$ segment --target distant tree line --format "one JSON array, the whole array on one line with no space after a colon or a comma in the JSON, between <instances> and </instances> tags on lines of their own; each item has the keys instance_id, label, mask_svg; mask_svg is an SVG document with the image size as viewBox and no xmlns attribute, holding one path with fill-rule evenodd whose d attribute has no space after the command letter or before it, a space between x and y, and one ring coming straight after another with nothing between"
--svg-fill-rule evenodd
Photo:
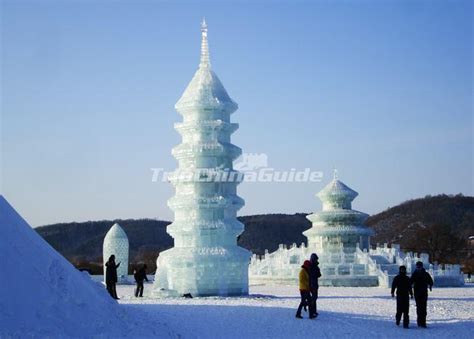
<instances>
[{"instance_id":1,"label":"distant tree line","mask_svg":"<svg viewBox=\"0 0 474 339\"><path fill-rule=\"evenodd\" d=\"M467 238L474 234L474 197L440 195L408 201L369 218L366 223L376 231L372 244L379 243L400 244L402 249L415 252L427 252L431 260L440 263L462 263L465 271L474 272L474 262L472 245ZM81 223L62 223L35 228L39 234L77 267L86 268L96 274L102 274L102 243L106 233L115 222L119 223L128 235L130 244L130 271L140 263L146 263L151 270L156 270L156 260L160 252L172 247L174 242L166 231L169 221L149 219L131 219L121 220L112 220L92 221ZM280 243L290 247L294 243L299 245L307 242L302 232L310 228L311 224L304 213L290 214L270 214L239 217L239 220L245 224L245 230L238 238L238 244L256 254L262 255L266 248L271 252L277 249Z\"/></svg>"}]
</instances>

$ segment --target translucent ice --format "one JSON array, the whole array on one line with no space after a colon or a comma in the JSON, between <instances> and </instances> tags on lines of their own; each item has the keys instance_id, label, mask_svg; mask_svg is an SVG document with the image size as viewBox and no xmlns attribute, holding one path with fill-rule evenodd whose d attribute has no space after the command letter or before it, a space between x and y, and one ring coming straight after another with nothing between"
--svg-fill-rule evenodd
<instances>
[{"instance_id":1,"label":"translucent ice","mask_svg":"<svg viewBox=\"0 0 474 339\"><path fill-rule=\"evenodd\" d=\"M178 161L179 168L169 179L176 189L176 195L167 202L175 214L175 220L166 230L174 239L174 248L160 253L157 263L157 269L154 289L156 293L167 293L171 291L180 294L190 293L194 295L242 295L248 293L248 266L251 254L246 250L237 246L237 237L245 228L236 218L237 212L244 204L244 200L237 196L236 187L241 180L223 180L231 173L237 173L233 170L232 163L241 153L240 148L231 144L230 135L238 128L238 124L230 123L230 115L239 107L229 96L215 73L211 70L207 39L207 25L203 21L202 28L201 61L197 71L175 107L183 117L183 122L176 124L175 128L182 136L182 143L173 149L172 153ZM183 171L193 171L193 180L183 180L179 173Z\"/></svg>"},{"instance_id":2,"label":"translucent ice","mask_svg":"<svg viewBox=\"0 0 474 339\"><path fill-rule=\"evenodd\" d=\"M337 179L336 174L334 179L317 195L322 201L322 211L312 214L307 217L312 223L312 227L304 232L308 240L308 247L303 244L299 247L295 244L289 249L282 245L273 253L266 252L263 257L253 256L250 267L250 281L255 284L260 283L295 283L299 269L304 260L308 260L312 252L318 253L322 276L320 280L320 285L333 286L378 286L389 287L400 265L405 265L410 273L414 269L416 261L422 261L433 277L436 285L443 286L459 286L463 284L463 278L459 265L447 265L444 269L429 264L428 255L424 254L403 253L397 244L379 246L374 249L370 249L370 237L374 232L363 224L369 215L352 209L352 202L359 194Z\"/></svg>"},{"instance_id":3,"label":"translucent ice","mask_svg":"<svg viewBox=\"0 0 474 339\"><path fill-rule=\"evenodd\" d=\"M117 270L118 283L128 283L129 250L129 243L128 238L126 234L120 225L117 223L110 228L104 239L103 248L103 253L104 273L105 271L105 264L111 255L115 255L115 262L120 265ZM105 280L105 273L104 278Z\"/></svg>"}]
</instances>

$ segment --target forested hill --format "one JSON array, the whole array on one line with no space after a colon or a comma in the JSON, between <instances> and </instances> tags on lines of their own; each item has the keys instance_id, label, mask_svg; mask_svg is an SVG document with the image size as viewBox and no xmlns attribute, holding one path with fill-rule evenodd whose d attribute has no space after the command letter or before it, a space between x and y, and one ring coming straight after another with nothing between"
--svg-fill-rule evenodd
<instances>
[{"instance_id":1,"label":"forested hill","mask_svg":"<svg viewBox=\"0 0 474 339\"><path fill-rule=\"evenodd\" d=\"M429 252L434 259L443 262L453 262L462 257L467 259L467 237L474 234L474 197L441 195L408 201L369 218L366 223L377 232L372 243L399 243L403 248L418 252L424 251ZM152 264L160 251L173 247L173 240L166 232L167 221L148 219L130 220L96 221L80 223L66 223L50 225L36 228L37 232L62 254L77 265L86 265L90 262L100 262L101 258L103 238L110 227L117 222L123 227L129 238L131 250L131 262L143 261ZM304 213L290 215L286 214L273 214L245 216L238 219L245 224L245 230L238 240L239 245L250 250L254 253L263 254L265 250L274 251L281 244L290 245L294 243L300 244L307 240L301 233L311 226Z\"/></svg>"},{"instance_id":2,"label":"forested hill","mask_svg":"<svg viewBox=\"0 0 474 339\"><path fill-rule=\"evenodd\" d=\"M126 233L129 239L131 260L143 260L147 256L154 256L156 260L157 253L173 246L173 240L166 232L166 226L170 223L167 221L149 219L130 219L124 220L119 219L113 220L92 221L77 223L62 223L39 227L35 229L44 239L64 256L72 262L78 265L84 265L91 261L96 262L102 262L102 246L105 235L114 223L119 223Z\"/></svg>"},{"instance_id":3,"label":"forested hill","mask_svg":"<svg viewBox=\"0 0 474 339\"><path fill-rule=\"evenodd\" d=\"M455 233L463 237L474 235L474 197L438 195L439 196L428 196L422 199L410 200L390 209L372 216L368 219L367 224L373 228L376 233L375 240L394 242L403 242L408 240L407 232L417 227L435 225L447 225Z\"/></svg>"},{"instance_id":4,"label":"forested hill","mask_svg":"<svg viewBox=\"0 0 474 339\"><path fill-rule=\"evenodd\" d=\"M444 263L461 263L468 264L474 272L474 261L472 245L469 244L468 237L474 235L474 197L438 195L408 201L369 218L367 224L375 230L375 236L372 242L386 243L399 243L403 249L418 252L425 252L430 254L430 260Z\"/></svg>"},{"instance_id":5,"label":"forested hill","mask_svg":"<svg viewBox=\"0 0 474 339\"><path fill-rule=\"evenodd\" d=\"M129 238L131 261L148 261L152 258L156 259L158 253L173 246L173 240L166 232L166 226L171 222L151 219L123 220L114 220L92 221L80 223L63 223L45 226L36 228L37 232L65 257L76 264L85 264L90 261L102 261L102 244L106 233L114 223L120 223ZM283 214L270 214L266 215L259 215L239 217L239 220L245 224L245 230L239 237L238 241L239 245L248 249L254 253L263 254L266 249L274 251L280 243L291 244L295 242L300 244L307 239L301 233L311 226L309 221L305 218L306 214L287 215Z\"/></svg>"}]
</instances>

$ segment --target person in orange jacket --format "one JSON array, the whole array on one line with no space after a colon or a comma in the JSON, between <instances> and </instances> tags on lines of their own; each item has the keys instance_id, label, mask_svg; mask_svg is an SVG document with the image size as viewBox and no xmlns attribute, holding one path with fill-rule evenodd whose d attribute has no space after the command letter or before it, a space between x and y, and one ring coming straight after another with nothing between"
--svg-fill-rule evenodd
<instances>
[{"instance_id":1,"label":"person in orange jacket","mask_svg":"<svg viewBox=\"0 0 474 339\"><path fill-rule=\"evenodd\" d=\"M303 265L299 273L299 287L301 298L301 300L296 313L296 318L302 319L301 311L304 306L310 306L311 304L310 284L309 271L311 267L311 262L308 260L306 260ZM310 318L315 318L311 313Z\"/></svg>"}]
</instances>

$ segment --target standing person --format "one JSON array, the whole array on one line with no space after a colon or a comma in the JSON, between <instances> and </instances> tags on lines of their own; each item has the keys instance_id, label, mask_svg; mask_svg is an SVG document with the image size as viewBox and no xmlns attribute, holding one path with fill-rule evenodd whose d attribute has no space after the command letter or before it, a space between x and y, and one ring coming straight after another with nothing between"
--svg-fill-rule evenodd
<instances>
[{"instance_id":1,"label":"standing person","mask_svg":"<svg viewBox=\"0 0 474 339\"><path fill-rule=\"evenodd\" d=\"M321 272L319 266L318 257L316 253L312 253L310 257L311 266L310 268L309 277L310 285L311 303L309 307L310 314L310 318L314 318L318 316L317 309L317 303L319 284L318 280L321 276Z\"/></svg>"},{"instance_id":2,"label":"standing person","mask_svg":"<svg viewBox=\"0 0 474 339\"><path fill-rule=\"evenodd\" d=\"M135 270L134 276L136 283L135 297L143 297L144 283L145 279L148 283L148 279L146 273L147 265L143 264L142 268Z\"/></svg>"},{"instance_id":3,"label":"standing person","mask_svg":"<svg viewBox=\"0 0 474 339\"><path fill-rule=\"evenodd\" d=\"M410 279L407 275L406 266L399 266L399 273L394 279L392 283L391 292L392 299L394 295L396 289L397 300L396 323L397 327L400 323L402 315L403 313L403 327L408 329L409 325L409 297L413 298L413 292Z\"/></svg>"},{"instance_id":4,"label":"standing person","mask_svg":"<svg viewBox=\"0 0 474 339\"><path fill-rule=\"evenodd\" d=\"M301 267L299 274L299 287L301 298L301 300L296 313L296 318L302 319L301 312L302 308L307 305L311 307L311 297L310 292L309 275L309 271L311 267L311 262L307 259Z\"/></svg>"},{"instance_id":5,"label":"standing person","mask_svg":"<svg viewBox=\"0 0 474 339\"><path fill-rule=\"evenodd\" d=\"M120 265L120 263L116 264L115 263L115 255L111 255L105 265L106 267L105 278L107 289L109 293L112 297L113 298L117 300L119 299L117 295L116 289L117 277L117 269Z\"/></svg>"},{"instance_id":6,"label":"standing person","mask_svg":"<svg viewBox=\"0 0 474 339\"><path fill-rule=\"evenodd\" d=\"M416 268L411 277L411 283L413 286L417 310L417 325L420 327L426 328L427 305L428 293L427 288L432 292L433 281L429 273L425 270L421 261L416 262Z\"/></svg>"}]
</instances>

